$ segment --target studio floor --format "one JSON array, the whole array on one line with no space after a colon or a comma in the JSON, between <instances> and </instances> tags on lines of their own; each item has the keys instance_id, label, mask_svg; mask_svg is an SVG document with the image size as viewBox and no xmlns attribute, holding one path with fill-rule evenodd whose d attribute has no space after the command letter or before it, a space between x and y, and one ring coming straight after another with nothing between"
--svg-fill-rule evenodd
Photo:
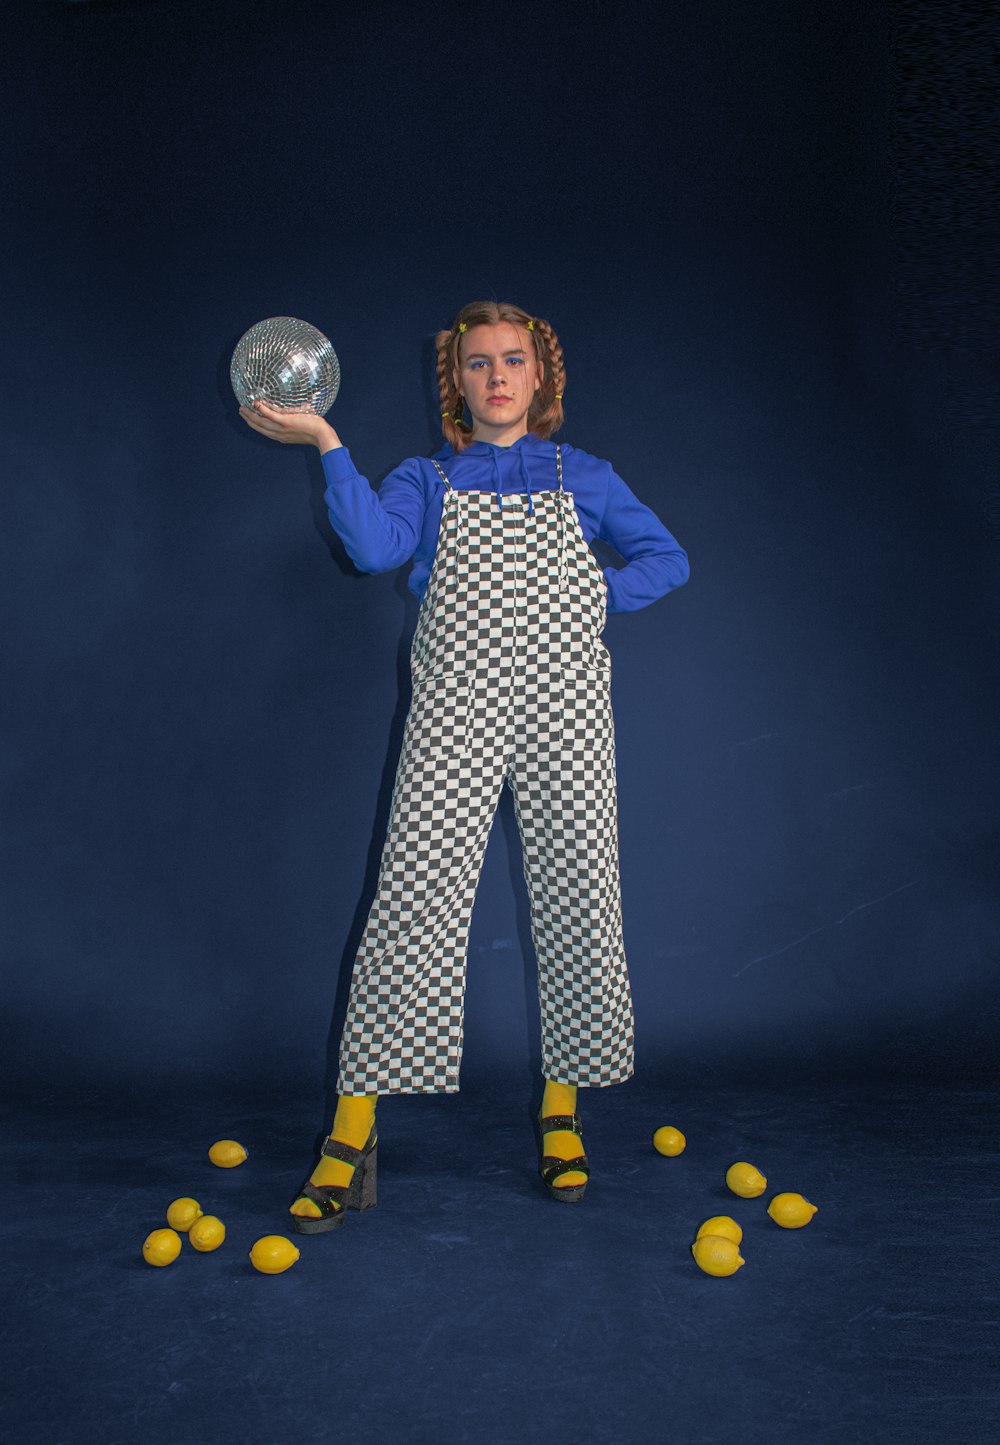
<instances>
[{"instance_id":1,"label":"studio floor","mask_svg":"<svg viewBox=\"0 0 1000 1445\"><path fill-rule=\"evenodd\" d=\"M286 1208L311 1167L324 1122L313 1100L242 1101L213 1090L181 1099L39 1098L9 1111L5 1126L8 1171L3 1221L5 1436L14 1445L214 1445L367 1440L396 1445L490 1445L494 1442L802 1442L986 1442L997 1438L996 1090L980 1083L899 1078L878 1082L833 1077L718 1083L708 1069L671 1087L631 1082L578 1096L593 1176L582 1204L551 1201L538 1177L531 1083L483 1079L450 1096L389 1096L379 1100L379 1205L324 1236L298 1236ZM228 1237L215 1253L197 1254L186 1241L177 1262L159 1270L143 1262L140 1245L178 1195L191 1195L225 1222ZM702 1274L689 1251L699 1223L724 1212L742 1224L745 1266L728 1279ZM257 1274L246 1254L267 1233L287 1234L302 1254L284 1275ZM807 1228L782 1230L765 1213L773 1193L797 1190L819 1207ZM763 1196L744 1201L725 1187L725 1168L745 1158L768 1176ZM235 1137L250 1151L244 1166L222 1171L207 1160L209 1144ZM656 1154L650 1136L663 1123L682 1128L689 1144L676 1159Z\"/></svg>"}]
</instances>

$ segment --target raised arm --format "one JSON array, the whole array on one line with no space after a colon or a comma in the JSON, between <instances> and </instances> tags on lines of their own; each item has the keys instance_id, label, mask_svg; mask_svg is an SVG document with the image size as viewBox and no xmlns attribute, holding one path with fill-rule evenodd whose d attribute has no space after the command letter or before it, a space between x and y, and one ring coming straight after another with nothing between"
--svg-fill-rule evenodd
<instances>
[{"instance_id":1,"label":"raised arm","mask_svg":"<svg viewBox=\"0 0 1000 1445\"><path fill-rule=\"evenodd\" d=\"M341 537L352 560L361 571L375 573L393 570L412 557L420 537L426 504L425 483L418 458L409 458L386 476L377 493L356 469L347 447L341 445L320 453L326 480L325 499L332 524Z\"/></svg>"},{"instance_id":2,"label":"raised arm","mask_svg":"<svg viewBox=\"0 0 1000 1445\"><path fill-rule=\"evenodd\" d=\"M258 401L252 408L240 406L240 413L252 428L280 442L315 445L319 451L326 481L325 499L331 523L341 537L349 556L359 570L370 573L392 571L412 556L420 536L426 502L423 477L416 457L404 462L386 477L377 493L366 479L359 473L336 431L321 416L307 412L285 412Z\"/></svg>"}]
</instances>

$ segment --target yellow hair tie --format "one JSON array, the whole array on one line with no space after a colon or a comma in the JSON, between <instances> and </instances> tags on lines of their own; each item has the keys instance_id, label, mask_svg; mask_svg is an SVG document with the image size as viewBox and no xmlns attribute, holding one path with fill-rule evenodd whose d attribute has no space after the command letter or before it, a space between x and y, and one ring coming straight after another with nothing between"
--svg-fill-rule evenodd
<instances>
[{"instance_id":1,"label":"yellow hair tie","mask_svg":"<svg viewBox=\"0 0 1000 1445\"><path fill-rule=\"evenodd\" d=\"M527 329L534 331L533 330L533 320L529 319L527 323Z\"/></svg>"},{"instance_id":2,"label":"yellow hair tie","mask_svg":"<svg viewBox=\"0 0 1000 1445\"><path fill-rule=\"evenodd\" d=\"M555 395L555 399L562 399L562 393L556 393Z\"/></svg>"},{"instance_id":3,"label":"yellow hair tie","mask_svg":"<svg viewBox=\"0 0 1000 1445\"><path fill-rule=\"evenodd\" d=\"M465 332L467 328L466 323L459 323L458 328L459 332Z\"/></svg>"},{"instance_id":4,"label":"yellow hair tie","mask_svg":"<svg viewBox=\"0 0 1000 1445\"><path fill-rule=\"evenodd\" d=\"M450 412L448 411L442 411L441 416L446 417L450 416Z\"/></svg>"}]
</instances>

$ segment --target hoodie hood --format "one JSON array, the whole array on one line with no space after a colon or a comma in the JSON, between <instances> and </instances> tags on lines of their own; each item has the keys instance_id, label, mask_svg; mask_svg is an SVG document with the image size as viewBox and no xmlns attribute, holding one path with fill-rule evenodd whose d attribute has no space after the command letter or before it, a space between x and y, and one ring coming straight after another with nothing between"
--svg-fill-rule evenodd
<instances>
[{"instance_id":1,"label":"hoodie hood","mask_svg":"<svg viewBox=\"0 0 1000 1445\"><path fill-rule=\"evenodd\" d=\"M507 447L479 440L468 444L460 455L449 442L435 455L441 460L466 455L480 459L490 467L494 481L498 507L502 510L502 480L500 466L500 457L510 455L519 471L528 500L528 512L533 515L534 511L531 483L526 460L526 455L553 457L555 452L555 443L528 432Z\"/></svg>"}]
</instances>

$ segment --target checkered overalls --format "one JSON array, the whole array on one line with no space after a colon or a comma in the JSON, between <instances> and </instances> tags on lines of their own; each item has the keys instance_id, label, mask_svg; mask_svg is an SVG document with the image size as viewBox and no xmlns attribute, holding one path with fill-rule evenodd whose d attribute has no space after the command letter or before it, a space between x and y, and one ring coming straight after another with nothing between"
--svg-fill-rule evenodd
<instances>
[{"instance_id":1,"label":"checkered overalls","mask_svg":"<svg viewBox=\"0 0 1000 1445\"><path fill-rule=\"evenodd\" d=\"M625 1081L633 1072L633 1009L622 936L610 652L599 637L606 623L607 582L582 533L572 496L562 488L561 449L557 448L558 490L518 495L456 490L435 461L446 488L434 561L411 648L412 692L375 896L356 958L340 1050L339 1094L458 1092L462 1052L468 931L485 849L504 782L511 787L520 832L538 974L544 1076L570 1085L603 1086Z\"/></svg>"}]
</instances>

